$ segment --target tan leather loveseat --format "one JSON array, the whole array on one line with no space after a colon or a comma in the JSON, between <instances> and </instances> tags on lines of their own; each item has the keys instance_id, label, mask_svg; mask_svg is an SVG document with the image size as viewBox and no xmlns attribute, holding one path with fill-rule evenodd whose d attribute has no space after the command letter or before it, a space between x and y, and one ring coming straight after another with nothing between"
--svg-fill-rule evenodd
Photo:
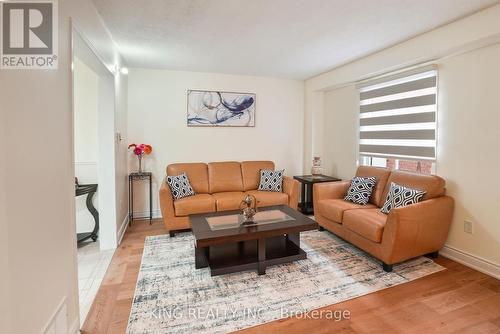
<instances>
[{"instance_id":1,"label":"tan leather loveseat","mask_svg":"<svg viewBox=\"0 0 500 334\"><path fill-rule=\"evenodd\" d=\"M365 177L377 177L377 182L367 205L359 205L343 200L350 185L350 181L315 184L313 190L315 217L319 225L358 247L382 261L384 270L391 271L393 264L426 254L436 256L446 241L453 214L454 202L452 198L445 195L445 181L438 176L417 174L380 168L363 166L358 168L356 176ZM392 209L388 215L379 211L384 204L391 182L407 187L427 191L421 202L403 207Z\"/></svg>"},{"instance_id":2,"label":"tan leather loveseat","mask_svg":"<svg viewBox=\"0 0 500 334\"><path fill-rule=\"evenodd\" d=\"M240 204L246 194L251 194L255 196L259 206L287 205L293 209L297 208L299 192L299 182L287 176L283 177L283 192L258 191L261 169L276 169L273 161L245 161L242 162L182 163L178 163L167 166L167 176L175 176L185 171L196 195L176 200L172 197L170 189L167 183L163 181L159 193L161 210L165 226L172 237L176 231L191 228L188 215L193 214L206 213L239 209Z\"/></svg>"}]
</instances>

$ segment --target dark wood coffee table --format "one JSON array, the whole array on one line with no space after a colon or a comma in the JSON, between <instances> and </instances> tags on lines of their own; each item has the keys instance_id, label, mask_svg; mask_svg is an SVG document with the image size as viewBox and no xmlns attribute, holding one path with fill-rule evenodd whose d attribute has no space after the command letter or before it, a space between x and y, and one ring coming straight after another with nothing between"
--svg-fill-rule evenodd
<instances>
[{"instance_id":1,"label":"dark wood coffee table","mask_svg":"<svg viewBox=\"0 0 500 334\"><path fill-rule=\"evenodd\" d=\"M240 226L235 220L240 211L229 211L205 214L190 215L192 230L195 237L195 268L201 268L210 267L212 276L248 270L257 270L259 275L265 274L266 267L290 262L307 258L306 253L300 247L300 232L317 229L319 224L297 211L283 205L259 209L257 220L267 220L259 224L248 226Z\"/></svg>"}]
</instances>

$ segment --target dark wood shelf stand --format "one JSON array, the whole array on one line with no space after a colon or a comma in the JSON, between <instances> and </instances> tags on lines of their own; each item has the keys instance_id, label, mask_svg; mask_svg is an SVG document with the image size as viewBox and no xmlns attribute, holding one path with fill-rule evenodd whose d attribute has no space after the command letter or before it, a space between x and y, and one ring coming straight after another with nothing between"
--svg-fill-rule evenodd
<instances>
[{"instance_id":1,"label":"dark wood shelf stand","mask_svg":"<svg viewBox=\"0 0 500 334\"><path fill-rule=\"evenodd\" d=\"M313 185L316 183L341 181L341 179L325 175L302 175L293 177L297 180L301 183L301 200L297 209L304 214L309 215L314 214L313 201Z\"/></svg>"}]
</instances>

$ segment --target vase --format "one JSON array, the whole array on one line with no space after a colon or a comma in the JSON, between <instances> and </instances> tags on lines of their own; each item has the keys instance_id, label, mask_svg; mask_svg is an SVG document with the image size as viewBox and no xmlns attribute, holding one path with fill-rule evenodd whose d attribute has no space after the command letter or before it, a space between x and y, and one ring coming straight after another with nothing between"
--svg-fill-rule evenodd
<instances>
[{"instance_id":1,"label":"vase","mask_svg":"<svg viewBox=\"0 0 500 334\"><path fill-rule=\"evenodd\" d=\"M138 159L139 163L138 173L141 174L142 172L142 155L138 155Z\"/></svg>"},{"instance_id":2,"label":"vase","mask_svg":"<svg viewBox=\"0 0 500 334\"><path fill-rule=\"evenodd\" d=\"M320 157L314 157L313 160L313 165L311 169L311 174L314 175L319 175L323 173L323 169L321 159Z\"/></svg>"}]
</instances>

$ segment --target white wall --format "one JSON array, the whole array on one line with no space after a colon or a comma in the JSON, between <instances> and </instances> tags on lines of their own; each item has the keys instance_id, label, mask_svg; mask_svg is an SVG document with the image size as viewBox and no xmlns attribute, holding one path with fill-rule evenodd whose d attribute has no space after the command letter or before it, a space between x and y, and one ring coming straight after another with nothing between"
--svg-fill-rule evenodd
<instances>
[{"instance_id":1,"label":"white wall","mask_svg":"<svg viewBox=\"0 0 500 334\"><path fill-rule=\"evenodd\" d=\"M306 128L305 155L306 165L310 153L324 155L327 169L344 178L352 176L356 168L358 123L358 98L354 82L375 75L428 61L439 64L438 147L436 172L447 180L448 194L456 199L456 207L454 218L447 245L478 259L500 265L500 217L495 211L499 197L496 191L500 185L500 179L496 170L500 160L500 152L496 149L500 144L500 140L496 133L496 125L500 120L497 112L500 108L498 97L500 70L500 24L500 4L473 15L347 65L306 81L306 119L311 128ZM471 219L475 225L474 235L463 233L464 219ZM325 108L316 108L323 103Z\"/></svg>"},{"instance_id":2,"label":"white wall","mask_svg":"<svg viewBox=\"0 0 500 334\"><path fill-rule=\"evenodd\" d=\"M97 183L98 153L97 117L98 87L98 76L82 61L78 58L74 58L74 85L74 143L75 175L81 184ZM92 231L94 224L94 220L91 214L86 207L86 195L75 197L76 225L77 233ZM94 196L94 202L97 203L97 196Z\"/></svg>"},{"instance_id":3,"label":"white wall","mask_svg":"<svg viewBox=\"0 0 500 334\"><path fill-rule=\"evenodd\" d=\"M358 124L359 120L357 107L358 93L353 84L330 92L325 94L325 102L324 121L321 122L323 130L323 163L325 167L325 173L328 175L334 175L343 179L351 179L357 166L357 144L358 140L357 135Z\"/></svg>"},{"instance_id":4,"label":"white wall","mask_svg":"<svg viewBox=\"0 0 500 334\"><path fill-rule=\"evenodd\" d=\"M500 162L500 138L497 133L500 122L500 99L498 98L500 90L500 44L495 45L445 60L439 65L438 148L437 173L446 178L448 193L456 199L456 209L453 223L447 244L479 256L500 265L500 216L498 211L500 180L498 169ZM466 219L474 221L474 235L463 232L463 222Z\"/></svg>"},{"instance_id":5,"label":"white wall","mask_svg":"<svg viewBox=\"0 0 500 334\"><path fill-rule=\"evenodd\" d=\"M401 69L421 63L470 50L500 41L500 27L498 20L500 13L500 4L418 36L407 41L368 56L309 79L305 83L305 121L304 165L307 169L311 164L312 156L321 155L323 147L322 132L317 129L321 127L323 107L317 104L324 98L322 92L354 83L354 82L392 71Z\"/></svg>"},{"instance_id":6,"label":"white wall","mask_svg":"<svg viewBox=\"0 0 500 334\"><path fill-rule=\"evenodd\" d=\"M98 121L97 123L98 111L97 105L98 99L98 77L94 71L78 58L75 58L74 63L74 134L75 174L81 183L97 183L98 147Z\"/></svg>"},{"instance_id":7,"label":"white wall","mask_svg":"<svg viewBox=\"0 0 500 334\"><path fill-rule=\"evenodd\" d=\"M274 160L277 168L285 168L288 176L302 172L303 118L303 82L299 81L246 76L241 76L205 73L141 69L131 69L129 76L128 143L148 143L153 145L153 154L143 160L144 169L154 171L154 188L153 193L155 210L158 210L157 193L167 165L174 162L194 162L258 160ZM188 89L214 90L246 92L256 93L256 126L252 128L244 128L186 127L186 105ZM129 168L132 172L137 169L137 159L130 155ZM138 211L148 209L143 205L136 205Z\"/></svg>"},{"instance_id":8,"label":"white wall","mask_svg":"<svg viewBox=\"0 0 500 334\"><path fill-rule=\"evenodd\" d=\"M90 0L59 0L59 70L18 70L0 71L0 99L2 106L2 117L1 124L5 132L5 144L18 148L9 152L9 162L3 170L8 175L1 189L9 189L8 197L2 201L6 207L2 209L2 220L7 222L8 249L4 250L8 256L6 267L2 266L2 291L7 290L13 292L5 297L8 303L10 328L4 333L41 333L49 322L59 304L66 298L68 313L69 334L78 327L78 302L74 194L71 76L70 51L70 16L74 19L109 65L120 63L120 58L109 35Z\"/></svg>"},{"instance_id":9,"label":"white wall","mask_svg":"<svg viewBox=\"0 0 500 334\"><path fill-rule=\"evenodd\" d=\"M0 156L0 333L11 333L10 318L11 318L9 301L10 297L9 288L9 277L8 273L9 257L8 253L9 249L8 244L9 240L8 235L7 214L6 216L7 206L6 200L7 192L6 177L7 159L5 153ZM6 130L6 124L2 121L0 124L0 142L5 143L7 142L5 134ZM6 119L6 111L0 102L0 119Z\"/></svg>"},{"instance_id":10,"label":"white wall","mask_svg":"<svg viewBox=\"0 0 500 334\"><path fill-rule=\"evenodd\" d=\"M128 224L128 164L127 160L128 156L127 147L127 124L128 80L128 76L124 75L115 76L115 132L120 135L122 139L116 138L115 153L115 188L116 194L115 198L116 202L116 218L117 240L120 241Z\"/></svg>"}]
</instances>

